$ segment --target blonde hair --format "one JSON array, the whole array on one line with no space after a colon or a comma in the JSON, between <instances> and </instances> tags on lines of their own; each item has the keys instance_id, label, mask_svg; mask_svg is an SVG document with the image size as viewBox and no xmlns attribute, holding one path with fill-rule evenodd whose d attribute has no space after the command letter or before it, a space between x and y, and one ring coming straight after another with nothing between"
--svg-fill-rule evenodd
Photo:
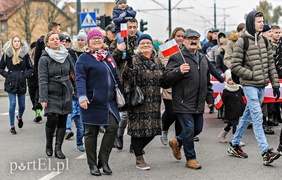
<instances>
[{"instance_id":1,"label":"blonde hair","mask_svg":"<svg viewBox=\"0 0 282 180\"><path fill-rule=\"evenodd\" d=\"M22 60L19 55L20 55L20 53L22 49L23 43L20 37L18 36L20 35L15 35L15 37L14 35L10 41L10 43L8 47L9 48L11 48L13 52L12 62L14 66L15 65L19 64ZM20 48L16 50L15 49L13 45L13 42L14 38L15 38L18 37L20 42Z\"/></svg>"}]
</instances>

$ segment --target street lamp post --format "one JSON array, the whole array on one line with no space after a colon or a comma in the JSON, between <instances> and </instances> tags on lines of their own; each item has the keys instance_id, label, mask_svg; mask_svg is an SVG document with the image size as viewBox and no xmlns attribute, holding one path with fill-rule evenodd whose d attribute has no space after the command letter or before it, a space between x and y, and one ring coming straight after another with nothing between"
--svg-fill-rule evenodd
<instances>
[{"instance_id":1,"label":"street lamp post","mask_svg":"<svg viewBox=\"0 0 282 180\"><path fill-rule=\"evenodd\" d=\"M80 19L81 5L81 1L79 0L77 0L77 5L76 3L77 9L76 13L77 11L77 34L81 28Z\"/></svg>"}]
</instances>

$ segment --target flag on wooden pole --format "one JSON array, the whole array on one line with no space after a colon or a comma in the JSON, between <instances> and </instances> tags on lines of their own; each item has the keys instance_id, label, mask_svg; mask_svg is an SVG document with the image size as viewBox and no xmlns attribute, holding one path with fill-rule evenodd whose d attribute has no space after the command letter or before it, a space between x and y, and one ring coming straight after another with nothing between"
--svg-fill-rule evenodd
<instances>
[{"instance_id":1,"label":"flag on wooden pole","mask_svg":"<svg viewBox=\"0 0 282 180\"><path fill-rule=\"evenodd\" d=\"M164 57L170 56L180 51L180 50L177 43L176 43L175 39L171 39L173 40L168 41L165 43L159 46L159 48L161 51Z\"/></svg>"},{"instance_id":2,"label":"flag on wooden pole","mask_svg":"<svg viewBox=\"0 0 282 180\"><path fill-rule=\"evenodd\" d=\"M123 37L127 37L127 24L125 23L121 23L120 26L120 36Z\"/></svg>"}]
</instances>

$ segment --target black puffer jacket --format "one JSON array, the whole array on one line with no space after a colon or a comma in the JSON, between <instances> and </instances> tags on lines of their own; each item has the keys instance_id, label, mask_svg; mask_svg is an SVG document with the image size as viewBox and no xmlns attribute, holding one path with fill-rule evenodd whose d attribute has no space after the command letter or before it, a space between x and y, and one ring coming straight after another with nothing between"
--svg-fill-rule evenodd
<instances>
[{"instance_id":1,"label":"black puffer jacket","mask_svg":"<svg viewBox=\"0 0 282 180\"><path fill-rule=\"evenodd\" d=\"M213 104L214 100L213 95L212 85L210 82L210 75L208 61L204 55L198 52L197 53L199 60L199 64L197 62L186 47L183 47L181 50L186 62L190 65L190 72L183 74L180 71L180 66L184 63L180 53L170 56L165 72L165 77L166 81L172 85L172 93L173 109L175 113L179 113L200 114L204 113L204 109L205 101L206 100L208 104Z\"/></svg>"},{"instance_id":2,"label":"black puffer jacket","mask_svg":"<svg viewBox=\"0 0 282 180\"><path fill-rule=\"evenodd\" d=\"M4 89L6 92L13 93L21 94L26 93L27 86L26 81L26 79L30 77L32 75L33 69L29 54L28 53L29 48L28 47L27 43L23 41L23 46L20 53L19 54L20 59L21 57L21 61L18 65L13 65L12 58L14 55L14 51L13 53L12 47L9 47L10 41L4 45L3 50L4 48L4 53L1 59L0 64L0 74L4 77L5 77Z\"/></svg>"}]
</instances>

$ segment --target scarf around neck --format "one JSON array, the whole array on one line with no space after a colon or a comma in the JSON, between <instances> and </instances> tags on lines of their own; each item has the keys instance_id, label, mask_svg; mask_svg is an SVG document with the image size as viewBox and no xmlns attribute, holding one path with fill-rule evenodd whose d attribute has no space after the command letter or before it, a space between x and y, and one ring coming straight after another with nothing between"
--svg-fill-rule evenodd
<instances>
[{"instance_id":1,"label":"scarf around neck","mask_svg":"<svg viewBox=\"0 0 282 180\"><path fill-rule=\"evenodd\" d=\"M239 88L238 84L231 85L227 84L225 85L225 89L226 89L231 92L235 92L235 91L239 90Z\"/></svg>"},{"instance_id":2,"label":"scarf around neck","mask_svg":"<svg viewBox=\"0 0 282 180\"><path fill-rule=\"evenodd\" d=\"M50 48L46 46L45 49L46 53L55 61L62 64L62 62L63 64L68 55L68 50L64 47L66 46L61 45L60 46L59 50L55 50L51 49Z\"/></svg>"}]
</instances>

